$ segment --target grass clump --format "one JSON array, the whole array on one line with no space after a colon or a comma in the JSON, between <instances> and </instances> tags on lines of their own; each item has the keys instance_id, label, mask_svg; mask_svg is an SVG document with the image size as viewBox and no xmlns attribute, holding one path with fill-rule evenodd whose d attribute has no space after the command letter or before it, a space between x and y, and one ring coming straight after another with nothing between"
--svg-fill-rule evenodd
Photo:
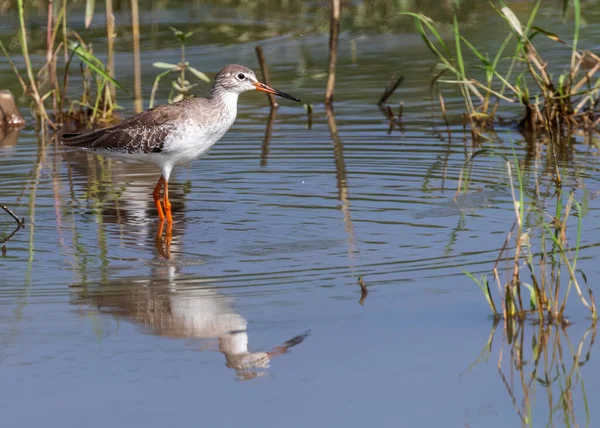
<instances>
[{"instance_id":1,"label":"grass clump","mask_svg":"<svg viewBox=\"0 0 600 428\"><path fill-rule=\"evenodd\" d=\"M61 0L60 7L55 8L53 2L48 3L47 18L46 47L45 63L38 71L34 69L28 42L29 33L26 25L24 0L17 0L19 23L19 39L20 49L25 65L24 73L16 67L4 45L0 41L0 49L9 62L25 94L31 98L34 115L39 119L39 127L43 130L47 126L55 130L62 127L79 129L110 125L119 120L115 112L120 109L117 103L117 89L130 94L115 78L114 41L116 34L113 13L112 0L105 1L106 15L106 47L107 59L105 64L95 55L91 43L87 43L80 35L67 27L67 0ZM180 72L179 76L173 84L173 89L179 93L175 96L171 95L168 101L176 101L186 96L195 85L186 80L185 72L189 71L201 80L210 81L205 74L192 67L185 60L185 41L191 34L172 29L181 44L182 59L179 64L156 63L155 66L168 69L158 77L152 92L151 105L154 101L154 94L160 78L174 71ZM138 64L134 69L134 103L136 112L142 111L141 86L141 69L139 65L139 20L132 15L134 63ZM68 99L69 81L76 61L79 62L80 79L82 86L75 99ZM94 1L86 0L85 5L85 26L89 27L93 18ZM59 79L59 62L64 75Z\"/></svg>"},{"instance_id":2,"label":"grass clump","mask_svg":"<svg viewBox=\"0 0 600 428\"><path fill-rule=\"evenodd\" d=\"M597 75L600 68L600 57L589 51L583 51L578 48L581 19L581 6L579 0L573 0L574 31L568 70L554 76L550 73L548 64L533 44L534 38L544 36L566 45L556 34L534 25L534 21L542 1L537 0L526 23L521 23L512 10L501 1L491 4L500 17L506 21L509 32L492 59L460 34L458 19L454 19L452 30L454 38L454 49L445 42L433 21L423 14L404 13L414 17L417 30L438 61L436 72L431 84L433 89L438 88L441 107L445 112L443 97L441 93L441 84L458 86L466 107L466 116L471 126L473 137L477 137L496 122L498 109L503 104L521 104L525 111L519 125L524 130L554 137L568 136L573 129L597 132L600 121L598 106L600 87L600 79ZM485 79L478 79L467 71L463 50L472 53L477 59L485 74ZM511 55L507 50L516 40L514 51ZM504 57L510 58L507 67Z\"/></svg>"},{"instance_id":3,"label":"grass clump","mask_svg":"<svg viewBox=\"0 0 600 428\"><path fill-rule=\"evenodd\" d=\"M582 220L586 210L575 198L574 192L566 194L556 179L554 183L553 193L550 199L542 198L540 178L534 175L534 191L525 189L524 176L515 154L512 160L504 157L514 209L515 220L503 243L493 268L492 277L498 288L499 304L492 294L489 279L485 273L479 278L465 271L468 276L473 279L482 291L494 316L508 319L524 319L531 315L540 322L546 322L563 324L568 322L565 315L566 304L574 288L582 303L590 312L593 319L597 319L597 312L592 291L587 284L587 279L583 271L577 268L581 240ZM465 166L477 156L489 150L478 150L466 161ZM574 237L567 239L567 230L575 227ZM577 220L575 225L572 221L573 215Z\"/></svg>"},{"instance_id":4,"label":"grass clump","mask_svg":"<svg viewBox=\"0 0 600 428\"><path fill-rule=\"evenodd\" d=\"M63 0L60 8L56 13L50 2L48 6L45 63L37 72L34 70L28 45L28 32L25 20L24 0L17 0L19 23L19 39L21 51L25 64L25 79L14 64L7 50L0 41L0 48L10 64L25 94L31 97L33 111L43 128L47 125L54 129L67 125L72 125L78 128L91 126L104 123L111 123L114 119L113 114L117 107L114 87L125 90L112 76L113 71L95 56L92 49L76 32L67 30L67 1ZM75 100L69 100L67 96L69 85L69 73L74 58L80 59L80 70L82 85L81 96ZM114 24L111 16L107 21L108 55L109 63L113 63L112 39L114 35ZM58 65L61 52L64 52L64 73L61 80L58 75ZM86 12L86 25L90 18Z\"/></svg>"}]
</instances>

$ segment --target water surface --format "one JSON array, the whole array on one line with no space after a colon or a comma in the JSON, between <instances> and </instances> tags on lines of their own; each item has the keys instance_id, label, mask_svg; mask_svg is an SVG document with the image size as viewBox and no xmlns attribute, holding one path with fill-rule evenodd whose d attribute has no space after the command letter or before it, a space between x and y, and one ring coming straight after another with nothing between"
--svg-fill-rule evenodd
<instances>
[{"instance_id":1,"label":"water surface","mask_svg":"<svg viewBox=\"0 0 600 428\"><path fill-rule=\"evenodd\" d=\"M314 105L313 125L309 130L303 106L282 100L267 140L269 106L262 93L240 96L238 122L202 160L175 169L170 186L175 221L171 244L157 236L159 229L151 193L159 173L151 166L128 164L66 149L51 138L42 139L30 125L15 138L0 142L0 199L28 223L8 243L0 268L0 407L5 419L19 426L190 426L194 424L268 426L364 426L375 422L383 426L518 426L525 419L520 378L509 371L514 353L501 324L494 329L483 295L460 269L489 274L515 217L505 164L499 154L512 158L513 150L527 168L527 184L538 174L551 205L552 188L543 155L531 157L524 139L511 124L499 128L484 145L499 155L480 156L471 166L469 191L458 193L460 172L471 143L465 145L460 100L448 92L450 138L428 93L433 59L414 31L411 19L399 20L390 28L351 22L342 37L334 119L338 132L333 136L322 102L327 56L327 35L314 28L304 33L294 26L276 26L285 10L274 9L260 18L234 6L207 6L219 19L191 13L197 5L158 9L143 16L143 73L146 104L156 70L151 67L153 61L177 61L179 51L166 26L175 25L198 31L188 47L188 61L212 76L224 64L236 62L256 68L254 45L259 41L264 46L273 85ZM520 346L531 368L544 348L557 368L556 350L562 350L564 362L547 388L541 369L530 385L536 398L531 415L534 426L567 423L594 427L598 354L588 351L593 334L585 307L573 295L568 314L573 323L564 331L525 324ZM586 207L578 265L593 286L598 275L599 167L596 144L579 137L572 150L559 159L565 189L573 190ZM481 49L493 52L507 28L484 7L461 11L466 38L476 38ZM404 101L403 129L388 133L388 123L375 104L393 72L405 75L405 82L389 102L395 107ZM129 41L118 39L117 79L131 87ZM589 7L581 44L591 49L597 47L599 14ZM540 23L568 38L572 30L553 10L544 10ZM542 42L557 65L569 62L563 47ZM0 63L0 85L18 91L7 63ZM15 224L5 215L0 216L0 238L9 235ZM371 291L361 306L357 277L362 276ZM569 392L570 411L561 410L561 387ZM2 24L0 38L12 38L15 28ZM92 32L100 56L103 52L103 34ZM572 361L582 341L581 368ZM124 95L119 100L130 115L133 106ZM255 29L271 26L277 28L270 37ZM127 26L127 11L117 13L117 22ZM318 11L308 9L305 16L317 21ZM167 85L159 91L160 102L166 102ZM525 13L528 3L514 6Z\"/></svg>"}]
</instances>

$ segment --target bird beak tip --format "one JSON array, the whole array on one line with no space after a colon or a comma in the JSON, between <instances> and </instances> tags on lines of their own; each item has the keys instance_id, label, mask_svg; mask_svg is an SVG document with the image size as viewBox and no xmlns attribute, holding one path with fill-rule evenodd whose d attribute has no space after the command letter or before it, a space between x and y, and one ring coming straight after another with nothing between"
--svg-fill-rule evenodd
<instances>
[{"instance_id":1,"label":"bird beak tip","mask_svg":"<svg viewBox=\"0 0 600 428\"><path fill-rule=\"evenodd\" d=\"M267 85L257 81L254 85L257 90L280 96L284 98L290 99L298 102L302 101L298 98L271 87Z\"/></svg>"}]
</instances>

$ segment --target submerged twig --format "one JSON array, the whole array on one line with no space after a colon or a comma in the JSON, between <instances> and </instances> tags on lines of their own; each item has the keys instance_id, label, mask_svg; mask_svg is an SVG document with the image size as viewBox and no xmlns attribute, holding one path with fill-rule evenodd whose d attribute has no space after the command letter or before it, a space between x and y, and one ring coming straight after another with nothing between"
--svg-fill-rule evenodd
<instances>
[{"instance_id":1,"label":"submerged twig","mask_svg":"<svg viewBox=\"0 0 600 428\"><path fill-rule=\"evenodd\" d=\"M6 206L1 204L0 203L0 208L1 208L13 218L17 223L20 227L24 226L25 222L24 218L20 219L19 218L15 213Z\"/></svg>"},{"instance_id":2,"label":"submerged twig","mask_svg":"<svg viewBox=\"0 0 600 428\"><path fill-rule=\"evenodd\" d=\"M404 80L403 76L397 77L393 75L387 85L379 101L378 100L378 105L385 104L388 99L403 82Z\"/></svg>"},{"instance_id":3,"label":"submerged twig","mask_svg":"<svg viewBox=\"0 0 600 428\"><path fill-rule=\"evenodd\" d=\"M364 282L362 277L358 277L358 284L360 285L361 291L361 297L359 301L360 306L364 305L364 301L366 300L368 293L368 289L365 283Z\"/></svg>"},{"instance_id":4,"label":"submerged twig","mask_svg":"<svg viewBox=\"0 0 600 428\"><path fill-rule=\"evenodd\" d=\"M307 103L309 104L304 104L305 109L307 113L307 128L310 129L312 128L312 120L313 108L312 104Z\"/></svg>"},{"instance_id":5,"label":"submerged twig","mask_svg":"<svg viewBox=\"0 0 600 428\"><path fill-rule=\"evenodd\" d=\"M391 107L385 104L388 99L394 92L402 83L404 79L401 75L398 79L394 73L391 78L377 104L380 109L384 115L389 121L388 134L391 134L396 124L402 130L402 125L403 103L400 103L398 116L395 115Z\"/></svg>"},{"instance_id":6,"label":"submerged twig","mask_svg":"<svg viewBox=\"0 0 600 428\"><path fill-rule=\"evenodd\" d=\"M7 250L5 244L21 229L26 225L24 219L19 219L7 206L0 204L0 207L7 213L16 221L17 225L16 227L7 237L0 239L0 243L2 246L0 250L3 258L6 254Z\"/></svg>"},{"instance_id":7,"label":"submerged twig","mask_svg":"<svg viewBox=\"0 0 600 428\"><path fill-rule=\"evenodd\" d=\"M2 244L1 251L2 257L6 256L7 250L6 246L6 242L10 241L15 234L24 227L24 224L18 223L16 227L7 237L0 239L0 243Z\"/></svg>"}]
</instances>

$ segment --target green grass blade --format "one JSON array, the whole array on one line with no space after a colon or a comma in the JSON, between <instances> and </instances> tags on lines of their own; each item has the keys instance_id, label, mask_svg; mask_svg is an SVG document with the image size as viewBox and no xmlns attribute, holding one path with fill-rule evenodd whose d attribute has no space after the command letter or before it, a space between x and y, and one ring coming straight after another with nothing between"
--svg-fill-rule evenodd
<instances>
[{"instance_id":1,"label":"green grass blade","mask_svg":"<svg viewBox=\"0 0 600 428\"><path fill-rule=\"evenodd\" d=\"M79 44L71 43L68 48L76 55L96 74L104 79L109 81L117 87L127 92L129 92L126 88L122 86L119 82L108 74L104 69L102 62L96 57L92 54L88 52Z\"/></svg>"},{"instance_id":2,"label":"green grass blade","mask_svg":"<svg viewBox=\"0 0 600 428\"><path fill-rule=\"evenodd\" d=\"M531 40L538 34L540 33L545 35L550 39L554 41L558 42L562 44L566 44L566 42L559 38L557 34L544 29L538 26L533 26L532 28L533 32L530 33L528 37L530 41Z\"/></svg>"},{"instance_id":3,"label":"green grass blade","mask_svg":"<svg viewBox=\"0 0 600 428\"><path fill-rule=\"evenodd\" d=\"M452 57L451 53L443 39L435 27L432 23L432 20L424 15L410 12L403 12L400 14L414 17L417 31L428 47L442 62L453 68L451 63ZM446 53L446 57L441 53L430 39L423 25L429 30Z\"/></svg>"},{"instance_id":4,"label":"green grass blade","mask_svg":"<svg viewBox=\"0 0 600 428\"><path fill-rule=\"evenodd\" d=\"M537 0L532 11L530 15L527 23L524 30L525 30L525 34L529 33L540 6L542 2L542 0Z\"/></svg>"},{"instance_id":5,"label":"green grass blade","mask_svg":"<svg viewBox=\"0 0 600 428\"><path fill-rule=\"evenodd\" d=\"M492 299L487 281L485 274L482 274L482 278L478 279L473 275L465 269L461 268L464 274L465 274L475 282L485 296L489 306L494 314L496 314L495 306Z\"/></svg>"},{"instance_id":6,"label":"green grass blade","mask_svg":"<svg viewBox=\"0 0 600 428\"><path fill-rule=\"evenodd\" d=\"M456 16L454 16L454 31L455 39L456 59L457 65L463 79L465 76L465 69L464 62L462 54L461 45L461 38L459 30L459 25Z\"/></svg>"},{"instance_id":7,"label":"green grass blade","mask_svg":"<svg viewBox=\"0 0 600 428\"><path fill-rule=\"evenodd\" d=\"M579 37L579 33L581 24L581 11L580 0L573 0L574 18L575 22L574 23L575 26L572 47L572 55L571 68L574 68L576 62L577 46Z\"/></svg>"}]
</instances>

